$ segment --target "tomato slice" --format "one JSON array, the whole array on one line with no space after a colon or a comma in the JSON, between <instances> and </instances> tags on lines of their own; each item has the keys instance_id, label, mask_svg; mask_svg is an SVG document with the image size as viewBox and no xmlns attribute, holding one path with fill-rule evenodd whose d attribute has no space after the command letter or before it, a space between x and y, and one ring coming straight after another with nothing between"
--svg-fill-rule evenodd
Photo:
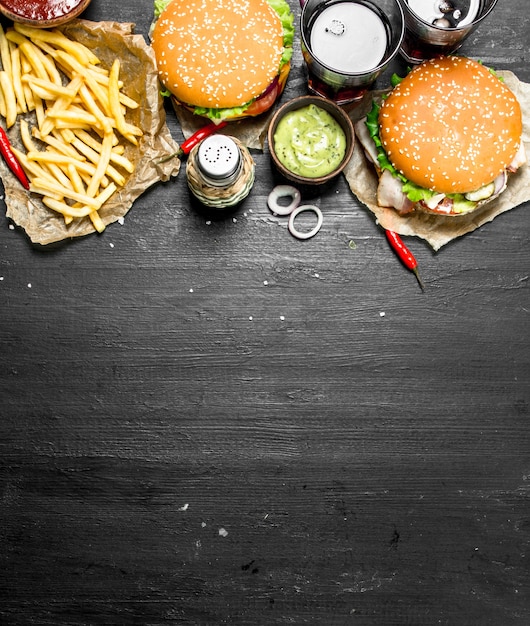
<instances>
[{"instance_id":1,"label":"tomato slice","mask_svg":"<svg viewBox=\"0 0 530 626\"><path fill-rule=\"evenodd\" d=\"M267 94L256 99L245 111L245 115L252 116L256 116L262 113L271 108L279 95L278 90L278 84L273 88Z\"/></svg>"},{"instance_id":2,"label":"tomato slice","mask_svg":"<svg viewBox=\"0 0 530 626\"><path fill-rule=\"evenodd\" d=\"M281 69L278 77L272 87L265 91L263 95L257 98L244 112L244 116L257 116L271 108L284 89L290 70L290 64L286 62Z\"/></svg>"}]
</instances>

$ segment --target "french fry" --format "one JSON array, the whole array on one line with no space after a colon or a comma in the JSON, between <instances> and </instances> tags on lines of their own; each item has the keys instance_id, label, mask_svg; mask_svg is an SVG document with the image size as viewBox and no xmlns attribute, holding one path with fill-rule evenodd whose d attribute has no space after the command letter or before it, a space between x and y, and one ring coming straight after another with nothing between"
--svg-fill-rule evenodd
<instances>
[{"instance_id":1,"label":"french fry","mask_svg":"<svg viewBox=\"0 0 530 626\"><path fill-rule=\"evenodd\" d=\"M4 30L0 23L0 58L2 65L3 70L9 73L11 72L11 61L10 46Z\"/></svg>"},{"instance_id":2,"label":"french fry","mask_svg":"<svg viewBox=\"0 0 530 626\"><path fill-rule=\"evenodd\" d=\"M81 63L85 65L92 64L99 64L100 60L89 48L78 42L71 40L56 29L48 30L36 28L18 23L14 23L15 30L24 35L30 39L43 41L57 48L60 48L72 55Z\"/></svg>"},{"instance_id":3,"label":"french fry","mask_svg":"<svg viewBox=\"0 0 530 626\"><path fill-rule=\"evenodd\" d=\"M63 164L65 165L71 163L77 165L77 160L71 156L57 152L54 152L45 150L43 151L37 150L35 151L30 151L27 153L27 157L29 160L33 160L45 163ZM83 161L80 161L78 165L82 165Z\"/></svg>"},{"instance_id":4,"label":"french fry","mask_svg":"<svg viewBox=\"0 0 530 626\"><path fill-rule=\"evenodd\" d=\"M60 86L62 83L62 79L60 73L55 64L53 56L47 54L41 49L32 42L32 52L39 55L42 64L44 68L50 79L50 81Z\"/></svg>"},{"instance_id":5,"label":"french fry","mask_svg":"<svg viewBox=\"0 0 530 626\"><path fill-rule=\"evenodd\" d=\"M104 231L105 229L105 225L98 212L94 211L89 214L90 218L96 231L100 233Z\"/></svg>"},{"instance_id":6,"label":"french fry","mask_svg":"<svg viewBox=\"0 0 530 626\"><path fill-rule=\"evenodd\" d=\"M96 167L101 162L102 158L101 153L94 150L85 144L80 139L75 139L72 144L79 152L87 157ZM106 167L106 175L118 185L123 186L125 182L125 177L116 170L109 162Z\"/></svg>"},{"instance_id":7,"label":"french fry","mask_svg":"<svg viewBox=\"0 0 530 626\"><path fill-rule=\"evenodd\" d=\"M33 97L33 93L28 85L23 83L22 86L24 92L24 96L27 104L28 111L35 111L35 102ZM31 67L29 63L23 56L19 54L21 69L20 68L21 76L27 74L31 72Z\"/></svg>"},{"instance_id":8,"label":"french fry","mask_svg":"<svg viewBox=\"0 0 530 626\"><path fill-rule=\"evenodd\" d=\"M39 132L38 128L34 127L32 131L33 136L58 152L58 153L69 156L74 159L86 160L84 156L80 154L68 143L63 139L58 137L58 132L53 130L52 134L44 136Z\"/></svg>"},{"instance_id":9,"label":"french fry","mask_svg":"<svg viewBox=\"0 0 530 626\"><path fill-rule=\"evenodd\" d=\"M51 46L45 42L37 39L32 39L32 42L37 46L46 54L53 58L55 61L57 50L52 46Z\"/></svg>"},{"instance_id":10,"label":"french fry","mask_svg":"<svg viewBox=\"0 0 530 626\"><path fill-rule=\"evenodd\" d=\"M113 147L110 158L110 162L121 167L131 174L134 170L134 165L130 160L123 156L124 149L122 145L118 145ZM97 153L101 152L101 144L88 133L80 129L80 130L74 132L75 136L82 142Z\"/></svg>"},{"instance_id":11,"label":"french fry","mask_svg":"<svg viewBox=\"0 0 530 626\"><path fill-rule=\"evenodd\" d=\"M0 87L3 93L6 112L5 112L6 126L9 128L15 124L17 117L17 104L12 82L8 74L4 69L0 73Z\"/></svg>"},{"instance_id":12,"label":"french fry","mask_svg":"<svg viewBox=\"0 0 530 626\"><path fill-rule=\"evenodd\" d=\"M72 120L58 119L55 122L54 127L59 130L63 130L67 129L74 130L72 129L82 128L88 131L95 129L89 124L80 124Z\"/></svg>"},{"instance_id":13,"label":"french fry","mask_svg":"<svg viewBox=\"0 0 530 626\"><path fill-rule=\"evenodd\" d=\"M100 127L97 118L92 113L74 106L70 106L68 109L51 110L47 112L47 117L52 118L54 120L63 121L69 123L71 127L75 127L77 125L92 127Z\"/></svg>"},{"instance_id":14,"label":"french fry","mask_svg":"<svg viewBox=\"0 0 530 626\"><path fill-rule=\"evenodd\" d=\"M47 168L52 175L55 181L59 184L71 190L75 191L74 185L69 177L65 173L59 164L55 162L51 161L49 162L45 162Z\"/></svg>"},{"instance_id":15,"label":"french fry","mask_svg":"<svg viewBox=\"0 0 530 626\"><path fill-rule=\"evenodd\" d=\"M91 134L81 129L76 129L72 131L65 131L70 133L68 139L70 142L74 141L76 137L82 141L87 145L97 152L101 152L101 142ZM119 143L118 137L114 134L113 139L113 153L115 152L120 154L124 153L125 149L123 145Z\"/></svg>"},{"instance_id":16,"label":"french fry","mask_svg":"<svg viewBox=\"0 0 530 626\"><path fill-rule=\"evenodd\" d=\"M21 79L23 83L29 84L31 89L42 99L47 100L55 100L59 97L64 97L72 101L75 99L78 90L70 86L65 86L57 84L51 81L42 79L38 77L26 74Z\"/></svg>"},{"instance_id":17,"label":"french fry","mask_svg":"<svg viewBox=\"0 0 530 626\"><path fill-rule=\"evenodd\" d=\"M48 79L49 77L48 73L42 59L42 54L38 47L36 46L24 36L12 30L8 30L6 33L6 38L11 42L17 45L27 61L28 61L36 75L43 79Z\"/></svg>"},{"instance_id":18,"label":"french fry","mask_svg":"<svg viewBox=\"0 0 530 626\"><path fill-rule=\"evenodd\" d=\"M91 181L87 188L87 196L95 196L101 184L102 177L104 177L110 162L110 158L113 142L113 138L111 133L106 133L103 139L102 145L102 149L99 155L99 159L97 165L96 170Z\"/></svg>"},{"instance_id":19,"label":"french fry","mask_svg":"<svg viewBox=\"0 0 530 626\"><path fill-rule=\"evenodd\" d=\"M38 149L32 138L28 123L23 117L20 121L19 127L22 143L28 154L31 151L35 151Z\"/></svg>"},{"instance_id":20,"label":"french fry","mask_svg":"<svg viewBox=\"0 0 530 626\"><path fill-rule=\"evenodd\" d=\"M67 96L63 96L56 100L52 106L47 110L45 115L39 122L39 128L42 134L45 135L49 134L53 129L55 125L55 121L53 119L54 114L58 112L67 110L70 106L72 104L73 98L72 94L76 94L83 84L83 80L81 76L76 76L69 82L70 94Z\"/></svg>"},{"instance_id":21,"label":"french fry","mask_svg":"<svg viewBox=\"0 0 530 626\"><path fill-rule=\"evenodd\" d=\"M94 177L96 173L97 167L94 163L90 163L79 158L73 158L67 155L45 151L34 150L27 153L26 157L29 162L37 162L46 165L52 164L66 166L70 164L74 165L80 174L82 173L87 175L90 179ZM109 183L109 180L106 174L105 174L100 181L101 187L107 187ZM123 176L121 182L124 182Z\"/></svg>"},{"instance_id":22,"label":"french fry","mask_svg":"<svg viewBox=\"0 0 530 626\"><path fill-rule=\"evenodd\" d=\"M65 200L53 195L48 195L43 197L43 203L54 210L66 216L78 218L89 216L95 209L85 205L81 205L77 207L68 204Z\"/></svg>"},{"instance_id":23,"label":"french fry","mask_svg":"<svg viewBox=\"0 0 530 626\"><path fill-rule=\"evenodd\" d=\"M35 111L37 121L37 125L41 128L43 127L45 120L45 115L44 104L42 100L38 96L34 95Z\"/></svg>"},{"instance_id":24,"label":"french fry","mask_svg":"<svg viewBox=\"0 0 530 626\"><path fill-rule=\"evenodd\" d=\"M83 76L84 81L91 91L96 101L100 103L106 115L110 117L111 113L108 96L108 77L102 77L98 74L85 67L74 58L63 51L59 50L57 53L57 61L67 75L72 75L77 74ZM99 81L103 78L104 84Z\"/></svg>"},{"instance_id":25,"label":"french fry","mask_svg":"<svg viewBox=\"0 0 530 626\"><path fill-rule=\"evenodd\" d=\"M90 113L95 117L98 123L97 126L102 129L104 133L108 133L112 132L113 126L110 119L101 111L88 88L84 85L82 85L79 91L81 99Z\"/></svg>"},{"instance_id":26,"label":"french fry","mask_svg":"<svg viewBox=\"0 0 530 626\"><path fill-rule=\"evenodd\" d=\"M73 184L76 191L80 193L86 193L86 191L83 180L79 174L78 170L71 164L68 164L68 174ZM88 216L90 219L94 227L98 232L98 233L102 233L105 229L105 225L98 212L96 211L91 211Z\"/></svg>"},{"instance_id":27,"label":"french fry","mask_svg":"<svg viewBox=\"0 0 530 626\"><path fill-rule=\"evenodd\" d=\"M73 130L69 129L57 129L55 132L62 137L62 138L65 142L70 144L71 143L75 140L76 136Z\"/></svg>"},{"instance_id":28,"label":"french fry","mask_svg":"<svg viewBox=\"0 0 530 626\"><path fill-rule=\"evenodd\" d=\"M28 160L26 154L22 151L14 147L12 147L13 152L30 178L30 179L41 178L47 178L52 185L54 183L54 179L49 170L45 169L37 162Z\"/></svg>"},{"instance_id":29,"label":"french fry","mask_svg":"<svg viewBox=\"0 0 530 626\"><path fill-rule=\"evenodd\" d=\"M34 192L44 196L50 195L53 197L65 197L85 205L97 210L101 205L95 197L91 197L86 194L80 194L56 182L52 183L48 180L44 178L36 178L31 181L30 189Z\"/></svg>"},{"instance_id":30,"label":"french fry","mask_svg":"<svg viewBox=\"0 0 530 626\"><path fill-rule=\"evenodd\" d=\"M17 112L22 113L26 113L28 110L25 93L21 78L21 71L20 52L17 47L13 46L11 50L10 58L11 64L11 76L14 92L17 102Z\"/></svg>"},{"instance_id":31,"label":"french fry","mask_svg":"<svg viewBox=\"0 0 530 626\"><path fill-rule=\"evenodd\" d=\"M73 163L68 163L67 166L68 174L73 185L75 191L81 194L86 194L86 190L83 179L80 175L78 170Z\"/></svg>"},{"instance_id":32,"label":"french fry","mask_svg":"<svg viewBox=\"0 0 530 626\"><path fill-rule=\"evenodd\" d=\"M0 86L0 115L5 119L7 114L6 103L5 97L4 96L3 91Z\"/></svg>"},{"instance_id":33,"label":"french fry","mask_svg":"<svg viewBox=\"0 0 530 626\"><path fill-rule=\"evenodd\" d=\"M120 61L116 58L113 63L109 76L109 102L112 115L115 121L116 127L122 136L123 136L136 146L138 143L136 135L141 136L142 131L131 125L126 122L123 113L119 97L119 83Z\"/></svg>"}]
</instances>

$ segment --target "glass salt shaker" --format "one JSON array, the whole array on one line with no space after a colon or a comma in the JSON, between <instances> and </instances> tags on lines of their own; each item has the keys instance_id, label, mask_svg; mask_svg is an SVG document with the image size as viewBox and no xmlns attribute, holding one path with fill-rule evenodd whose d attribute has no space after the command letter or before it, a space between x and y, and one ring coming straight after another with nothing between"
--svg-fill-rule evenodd
<instances>
[{"instance_id":1,"label":"glass salt shaker","mask_svg":"<svg viewBox=\"0 0 530 626\"><path fill-rule=\"evenodd\" d=\"M249 152L237 138L221 134L215 134L205 139L192 149L188 158L186 169L188 185L194 196L205 206L222 209L234 206L240 202L249 194L254 182L255 164Z\"/></svg>"}]
</instances>

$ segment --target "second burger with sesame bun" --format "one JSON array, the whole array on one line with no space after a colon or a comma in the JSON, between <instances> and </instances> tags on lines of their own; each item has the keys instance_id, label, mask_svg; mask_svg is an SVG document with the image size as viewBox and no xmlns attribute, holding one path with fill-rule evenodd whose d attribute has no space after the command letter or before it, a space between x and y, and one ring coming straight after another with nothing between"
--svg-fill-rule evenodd
<instances>
[{"instance_id":1,"label":"second burger with sesame bun","mask_svg":"<svg viewBox=\"0 0 530 626\"><path fill-rule=\"evenodd\" d=\"M522 136L522 115L520 106L515 96L496 74L478 62L465 57L449 56L429 60L416 67L403 79L394 79L394 88L380 105L375 103L367 118L356 125L358 137L378 173L379 179L377 198L379 206L393 207L402 215L416 210L441 215L454 216L469 214L495 198L506 188L508 177L527 161Z\"/></svg>"},{"instance_id":2,"label":"second burger with sesame bun","mask_svg":"<svg viewBox=\"0 0 530 626\"><path fill-rule=\"evenodd\" d=\"M232 120L256 116L270 109L283 90L289 73L294 33L294 17L286 0L168 0L156 0L155 7L156 20L151 32L151 43L155 55L160 82L175 101L196 113L213 121Z\"/></svg>"}]
</instances>

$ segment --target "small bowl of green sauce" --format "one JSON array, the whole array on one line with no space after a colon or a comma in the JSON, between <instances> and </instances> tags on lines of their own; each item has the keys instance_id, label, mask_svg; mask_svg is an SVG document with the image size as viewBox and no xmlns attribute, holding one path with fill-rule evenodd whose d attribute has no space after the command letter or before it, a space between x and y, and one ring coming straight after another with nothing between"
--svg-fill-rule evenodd
<instances>
[{"instance_id":1,"label":"small bowl of green sauce","mask_svg":"<svg viewBox=\"0 0 530 626\"><path fill-rule=\"evenodd\" d=\"M328 182L340 173L348 163L353 153L355 135L352 122L346 113L332 101L316 96L301 96L284 104L274 115L268 128L268 143L272 161L281 175L289 181L303 185L320 185Z\"/></svg>"}]
</instances>

